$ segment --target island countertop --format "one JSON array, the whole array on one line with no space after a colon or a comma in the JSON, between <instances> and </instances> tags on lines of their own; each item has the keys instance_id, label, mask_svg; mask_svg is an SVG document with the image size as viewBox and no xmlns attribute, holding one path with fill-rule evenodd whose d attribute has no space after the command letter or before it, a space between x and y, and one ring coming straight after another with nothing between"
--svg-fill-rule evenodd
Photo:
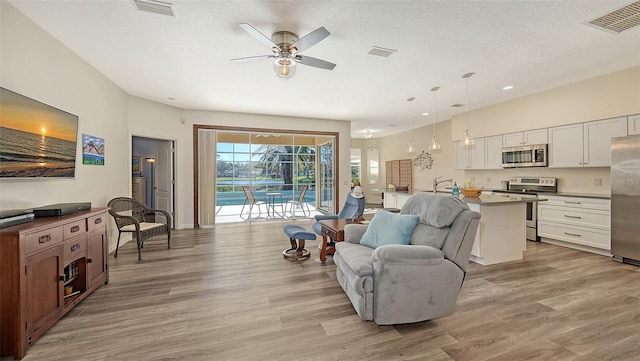
<instances>
[{"instance_id":1,"label":"island countertop","mask_svg":"<svg viewBox=\"0 0 640 361\"><path fill-rule=\"evenodd\" d=\"M483 194L479 197L461 197L461 201L462 200L467 203L473 204L488 205L498 205L508 203L536 202L540 200L535 197L529 196L522 196L511 194Z\"/></svg>"}]
</instances>

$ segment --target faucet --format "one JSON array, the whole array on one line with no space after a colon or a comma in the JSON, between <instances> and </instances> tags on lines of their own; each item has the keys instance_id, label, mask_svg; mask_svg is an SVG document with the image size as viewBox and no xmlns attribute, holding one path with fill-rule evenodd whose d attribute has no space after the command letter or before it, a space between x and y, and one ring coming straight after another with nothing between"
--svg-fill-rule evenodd
<instances>
[{"instance_id":1,"label":"faucet","mask_svg":"<svg viewBox=\"0 0 640 361\"><path fill-rule=\"evenodd\" d=\"M448 182L453 182L453 179L449 179L440 181L437 180L442 177L435 177L433 181L433 193L436 194L437 192L437 188L438 184Z\"/></svg>"}]
</instances>

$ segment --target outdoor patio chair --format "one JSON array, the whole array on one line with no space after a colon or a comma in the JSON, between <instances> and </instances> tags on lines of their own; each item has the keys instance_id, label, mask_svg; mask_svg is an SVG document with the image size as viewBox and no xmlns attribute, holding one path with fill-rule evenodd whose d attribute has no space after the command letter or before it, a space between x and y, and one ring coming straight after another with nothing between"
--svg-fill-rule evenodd
<instances>
[{"instance_id":1,"label":"outdoor patio chair","mask_svg":"<svg viewBox=\"0 0 640 361\"><path fill-rule=\"evenodd\" d=\"M290 212L293 216L295 216L295 212L298 206L299 207L300 207L303 213L304 217L308 217L307 212L311 215L311 212L309 208L308 203L304 202L304 198L306 193L308 189L308 185L304 185L301 190L300 194L297 200L289 200L285 205L285 213L287 213L287 209L290 204L291 209ZM306 213L304 208L306 205L307 211Z\"/></svg>"},{"instance_id":2,"label":"outdoor patio chair","mask_svg":"<svg viewBox=\"0 0 640 361\"><path fill-rule=\"evenodd\" d=\"M266 210L267 205L265 201L260 201L256 199L250 187L248 186L241 186L245 194L246 198L244 202L239 216L243 219L242 215L247 204L249 205L249 211L247 219L251 219L253 206L258 206L258 217L262 216L261 215L261 210L259 206L264 205Z\"/></svg>"}]
</instances>

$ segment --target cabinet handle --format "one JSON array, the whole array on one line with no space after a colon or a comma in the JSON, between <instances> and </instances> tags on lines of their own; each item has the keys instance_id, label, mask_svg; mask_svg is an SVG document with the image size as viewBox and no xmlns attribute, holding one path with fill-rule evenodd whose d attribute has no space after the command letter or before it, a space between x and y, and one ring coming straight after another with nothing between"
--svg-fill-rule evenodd
<instances>
[{"instance_id":1,"label":"cabinet handle","mask_svg":"<svg viewBox=\"0 0 640 361\"><path fill-rule=\"evenodd\" d=\"M565 213L564 217L577 219L581 219L582 218L581 216L577 216L567 215Z\"/></svg>"},{"instance_id":2,"label":"cabinet handle","mask_svg":"<svg viewBox=\"0 0 640 361\"><path fill-rule=\"evenodd\" d=\"M67 278L63 275L59 276L59 278L60 281L65 281L66 279Z\"/></svg>"},{"instance_id":3,"label":"cabinet handle","mask_svg":"<svg viewBox=\"0 0 640 361\"><path fill-rule=\"evenodd\" d=\"M75 244L71 246L70 250L73 252L81 248L80 244Z\"/></svg>"},{"instance_id":4,"label":"cabinet handle","mask_svg":"<svg viewBox=\"0 0 640 361\"><path fill-rule=\"evenodd\" d=\"M96 224L96 225L101 223L102 222L102 218L97 218L96 220L95 218L94 224Z\"/></svg>"},{"instance_id":5,"label":"cabinet handle","mask_svg":"<svg viewBox=\"0 0 640 361\"><path fill-rule=\"evenodd\" d=\"M91 264L92 263L92 259L90 258L88 258L87 261L87 263Z\"/></svg>"},{"instance_id":6,"label":"cabinet handle","mask_svg":"<svg viewBox=\"0 0 640 361\"><path fill-rule=\"evenodd\" d=\"M571 204L581 204L581 202L579 201L564 201L564 203Z\"/></svg>"},{"instance_id":7,"label":"cabinet handle","mask_svg":"<svg viewBox=\"0 0 640 361\"><path fill-rule=\"evenodd\" d=\"M573 233L565 232L564 232L564 234L572 236L581 237L581 236L582 235Z\"/></svg>"},{"instance_id":8,"label":"cabinet handle","mask_svg":"<svg viewBox=\"0 0 640 361\"><path fill-rule=\"evenodd\" d=\"M38 242L41 244L51 241L51 235L40 236Z\"/></svg>"},{"instance_id":9,"label":"cabinet handle","mask_svg":"<svg viewBox=\"0 0 640 361\"><path fill-rule=\"evenodd\" d=\"M80 229L81 228L77 225L73 227L70 230L71 233L74 233L79 231Z\"/></svg>"}]
</instances>

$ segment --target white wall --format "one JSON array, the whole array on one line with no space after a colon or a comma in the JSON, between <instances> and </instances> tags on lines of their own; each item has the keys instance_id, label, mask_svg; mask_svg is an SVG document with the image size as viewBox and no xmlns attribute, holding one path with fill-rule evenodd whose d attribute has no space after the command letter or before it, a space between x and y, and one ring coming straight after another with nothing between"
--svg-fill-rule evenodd
<instances>
[{"instance_id":1,"label":"white wall","mask_svg":"<svg viewBox=\"0 0 640 361\"><path fill-rule=\"evenodd\" d=\"M0 209L29 208L63 202L90 201L93 206L104 206L113 197L130 194L129 142L127 120L127 97L126 93L5 1L0 1L1 20L0 25L1 38L0 65L0 86L79 116L79 142L83 133L105 138L105 166L82 165L81 145L77 147L75 179L36 179L0 180ZM116 245L112 236L110 244Z\"/></svg>"}]
</instances>

